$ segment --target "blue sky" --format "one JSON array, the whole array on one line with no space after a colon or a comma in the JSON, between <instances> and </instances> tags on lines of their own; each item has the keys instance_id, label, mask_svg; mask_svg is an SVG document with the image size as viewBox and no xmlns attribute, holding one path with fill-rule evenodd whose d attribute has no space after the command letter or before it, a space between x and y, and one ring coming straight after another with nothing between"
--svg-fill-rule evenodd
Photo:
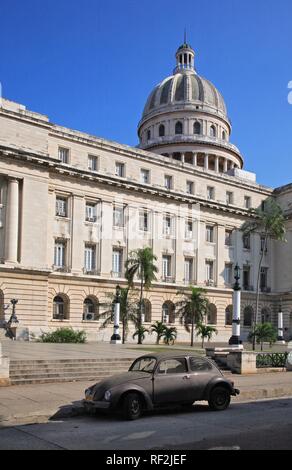
<instances>
[{"instance_id":1,"label":"blue sky","mask_svg":"<svg viewBox=\"0 0 292 470\"><path fill-rule=\"evenodd\" d=\"M199 73L213 82L224 96L233 125L232 142L239 146L245 158L245 168L256 172L260 183L271 186L278 186L292 182L292 105L288 104L288 84L292 79L292 4L291 0L223 0L219 1L175 0L1 0L0 13L0 76L4 97L25 104L28 108L48 115L53 122L130 145L137 145L137 126L147 97L153 86L171 73L175 64L174 53L183 40L183 30L187 27L189 40L196 52L196 66Z\"/></svg>"}]
</instances>

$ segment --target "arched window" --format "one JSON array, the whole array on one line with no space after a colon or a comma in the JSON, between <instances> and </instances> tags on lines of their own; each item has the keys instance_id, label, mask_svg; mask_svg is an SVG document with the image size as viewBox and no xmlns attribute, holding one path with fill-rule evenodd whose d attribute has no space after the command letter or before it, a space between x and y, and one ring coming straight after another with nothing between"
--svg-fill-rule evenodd
<instances>
[{"instance_id":1,"label":"arched window","mask_svg":"<svg viewBox=\"0 0 292 470\"><path fill-rule=\"evenodd\" d=\"M144 317L144 319L143 319L145 323L151 323L152 319L152 309L151 302L147 299L143 299L142 308L142 314Z\"/></svg>"},{"instance_id":2,"label":"arched window","mask_svg":"<svg viewBox=\"0 0 292 470\"><path fill-rule=\"evenodd\" d=\"M165 136L165 127L164 125L160 125L159 128L159 137L161 137Z\"/></svg>"},{"instance_id":3,"label":"arched window","mask_svg":"<svg viewBox=\"0 0 292 470\"><path fill-rule=\"evenodd\" d=\"M225 324L226 326L230 326L232 325L233 315L233 307L234 306L230 305L226 308L225 313Z\"/></svg>"},{"instance_id":4,"label":"arched window","mask_svg":"<svg viewBox=\"0 0 292 470\"><path fill-rule=\"evenodd\" d=\"M201 135L201 124L199 122L195 122L194 125L194 134L197 135Z\"/></svg>"},{"instance_id":5,"label":"arched window","mask_svg":"<svg viewBox=\"0 0 292 470\"><path fill-rule=\"evenodd\" d=\"M162 307L162 321L165 323L175 323L175 308L174 304L170 301L168 301L164 303Z\"/></svg>"},{"instance_id":6,"label":"arched window","mask_svg":"<svg viewBox=\"0 0 292 470\"><path fill-rule=\"evenodd\" d=\"M151 140L151 132L149 129L147 132L147 141Z\"/></svg>"},{"instance_id":7,"label":"arched window","mask_svg":"<svg viewBox=\"0 0 292 470\"><path fill-rule=\"evenodd\" d=\"M216 137L216 128L213 124L210 128L210 136L212 137Z\"/></svg>"},{"instance_id":8,"label":"arched window","mask_svg":"<svg viewBox=\"0 0 292 470\"><path fill-rule=\"evenodd\" d=\"M89 297L84 300L83 307L83 321L97 321L98 319L98 300L90 297Z\"/></svg>"},{"instance_id":9,"label":"arched window","mask_svg":"<svg viewBox=\"0 0 292 470\"><path fill-rule=\"evenodd\" d=\"M262 323L270 323L271 321L271 315L269 309L265 308L264 307L261 311L261 319Z\"/></svg>"},{"instance_id":10,"label":"arched window","mask_svg":"<svg viewBox=\"0 0 292 470\"><path fill-rule=\"evenodd\" d=\"M217 308L215 304L210 304L208 309L207 318L207 323L210 325L216 325L217 323Z\"/></svg>"},{"instance_id":11,"label":"arched window","mask_svg":"<svg viewBox=\"0 0 292 470\"><path fill-rule=\"evenodd\" d=\"M226 141L226 133L224 130L222 133L222 140Z\"/></svg>"},{"instance_id":12,"label":"arched window","mask_svg":"<svg viewBox=\"0 0 292 470\"><path fill-rule=\"evenodd\" d=\"M5 320L4 303L4 295L2 291L0 289L0 323Z\"/></svg>"},{"instance_id":13,"label":"arched window","mask_svg":"<svg viewBox=\"0 0 292 470\"><path fill-rule=\"evenodd\" d=\"M244 326L248 327L252 326L253 316L253 308L250 306L246 306L243 313L244 319L243 323L244 325Z\"/></svg>"},{"instance_id":14,"label":"arched window","mask_svg":"<svg viewBox=\"0 0 292 470\"><path fill-rule=\"evenodd\" d=\"M53 301L53 319L58 320L64 320L69 319L69 302L67 297L62 294L55 297Z\"/></svg>"},{"instance_id":15,"label":"arched window","mask_svg":"<svg viewBox=\"0 0 292 470\"><path fill-rule=\"evenodd\" d=\"M176 135L180 135L183 134L183 127L182 122L178 121L175 126L175 133Z\"/></svg>"}]
</instances>

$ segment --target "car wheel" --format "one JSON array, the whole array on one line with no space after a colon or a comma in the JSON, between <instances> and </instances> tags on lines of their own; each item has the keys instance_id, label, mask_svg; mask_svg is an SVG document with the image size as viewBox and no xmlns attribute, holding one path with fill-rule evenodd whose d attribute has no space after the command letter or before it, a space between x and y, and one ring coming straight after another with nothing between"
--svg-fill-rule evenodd
<instances>
[{"instance_id":1,"label":"car wheel","mask_svg":"<svg viewBox=\"0 0 292 470\"><path fill-rule=\"evenodd\" d=\"M135 420L141 417L143 407L142 406L142 401L138 393L130 393L128 394L127 394L123 401L123 415L125 419L130 420Z\"/></svg>"},{"instance_id":2,"label":"car wheel","mask_svg":"<svg viewBox=\"0 0 292 470\"><path fill-rule=\"evenodd\" d=\"M228 408L229 405L231 400L230 392L224 387L219 386L214 388L211 392L208 402L210 407L213 411L222 411Z\"/></svg>"}]
</instances>

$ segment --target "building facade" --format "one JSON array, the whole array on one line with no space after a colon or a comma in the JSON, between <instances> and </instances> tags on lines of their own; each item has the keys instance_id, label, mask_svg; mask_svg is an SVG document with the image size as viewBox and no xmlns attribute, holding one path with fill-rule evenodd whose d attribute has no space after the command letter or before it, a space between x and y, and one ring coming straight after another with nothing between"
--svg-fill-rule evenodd
<instances>
[{"instance_id":1,"label":"building facade","mask_svg":"<svg viewBox=\"0 0 292 470\"><path fill-rule=\"evenodd\" d=\"M242 269L242 337L246 337L250 329L255 303L255 294L258 262L263 248L260 234L243 238L239 228L251 217L249 209L258 207L269 197L274 197L286 213L287 243L270 241L265 253L261 277L260 315L262 319L277 324L277 313L281 302L283 307L285 336L288 340L292 334L292 184L275 190L256 183L256 175L244 170L244 159L237 147L230 141L232 129L224 100L213 84L198 75L195 69L195 53L187 43L177 50L175 72L159 84L149 96L138 129L139 145L135 148L102 139L51 123L48 117L28 110L22 105L3 99L0 108L0 322L5 319L4 305L17 297L18 335L23 338L66 325L86 330L89 340L108 341L113 328L101 329L98 317L117 284L125 285L124 264L131 250L151 245L157 258L158 274L157 281L145 295L145 324L163 319L179 328L179 341L190 339L175 317L174 306L179 298L177 292L190 284L206 288L211 305L207 321L218 329L217 341L227 341L231 335L233 270L237 262Z\"/></svg>"}]
</instances>

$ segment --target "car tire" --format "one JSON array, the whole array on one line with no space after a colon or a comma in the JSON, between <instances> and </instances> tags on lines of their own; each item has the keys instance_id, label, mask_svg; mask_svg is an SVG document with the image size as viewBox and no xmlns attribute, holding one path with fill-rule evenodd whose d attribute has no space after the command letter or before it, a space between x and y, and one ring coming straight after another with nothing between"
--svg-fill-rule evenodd
<instances>
[{"instance_id":1,"label":"car tire","mask_svg":"<svg viewBox=\"0 0 292 470\"><path fill-rule=\"evenodd\" d=\"M125 396L125 397L123 401L123 417L127 420L135 420L140 418L142 414L143 407L141 397L136 393L130 393Z\"/></svg>"},{"instance_id":2,"label":"car tire","mask_svg":"<svg viewBox=\"0 0 292 470\"><path fill-rule=\"evenodd\" d=\"M214 411L221 411L225 410L229 407L231 399L231 396L229 391L226 387L218 386L213 389L210 394L209 401L208 399L209 407Z\"/></svg>"}]
</instances>

